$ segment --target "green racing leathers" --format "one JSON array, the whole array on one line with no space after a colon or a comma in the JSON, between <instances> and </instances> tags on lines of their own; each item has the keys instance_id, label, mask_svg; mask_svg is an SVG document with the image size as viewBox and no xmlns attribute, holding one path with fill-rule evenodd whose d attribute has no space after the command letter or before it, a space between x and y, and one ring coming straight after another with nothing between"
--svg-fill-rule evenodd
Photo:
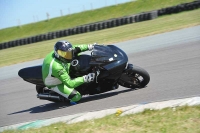
<instances>
[{"instance_id":1,"label":"green racing leathers","mask_svg":"<svg viewBox=\"0 0 200 133\"><path fill-rule=\"evenodd\" d=\"M80 100L81 98L81 94L77 91L73 88L75 88L85 83L83 77L79 77L72 79L70 78L69 73L70 67L70 63L65 63L54 57L54 51L52 51L46 56L43 62L42 69L43 83L44 81L45 86L46 86L53 91L63 96L73 102L76 102ZM81 45L77 45L73 48L78 47L79 47L81 51L81 52L86 51L88 50L88 46L87 44L83 44Z\"/></svg>"}]
</instances>

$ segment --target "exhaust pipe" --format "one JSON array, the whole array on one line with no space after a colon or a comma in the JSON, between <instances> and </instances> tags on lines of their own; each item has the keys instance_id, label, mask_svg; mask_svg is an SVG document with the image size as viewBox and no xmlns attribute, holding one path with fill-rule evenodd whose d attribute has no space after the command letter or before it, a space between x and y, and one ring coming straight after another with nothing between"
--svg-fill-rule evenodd
<instances>
[{"instance_id":1,"label":"exhaust pipe","mask_svg":"<svg viewBox=\"0 0 200 133\"><path fill-rule=\"evenodd\" d=\"M37 98L39 98L45 100L53 100L60 101L61 100L59 96L55 96L51 95L48 93L44 94L46 93L40 93L42 94L37 94Z\"/></svg>"}]
</instances>

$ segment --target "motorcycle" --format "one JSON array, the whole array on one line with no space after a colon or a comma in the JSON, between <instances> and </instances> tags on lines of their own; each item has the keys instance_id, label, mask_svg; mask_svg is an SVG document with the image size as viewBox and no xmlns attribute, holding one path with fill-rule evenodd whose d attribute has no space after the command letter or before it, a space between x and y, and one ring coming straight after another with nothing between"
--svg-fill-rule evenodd
<instances>
[{"instance_id":1,"label":"motorcycle","mask_svg":"<svg viewBox=\"0 0 200 133\"><path fill-rule=\"evenodd\" d=\"M87 74L93 72L97 73L97 76L94 82L88 83L81 85L75 89L80 92L81 95L91 95L98 94L117 89L119 85L127 88L137 89L138 88L143 88L150 82L150 77L147 71L140 67L132 64L128 63L128 58L126 53L115 45L95 45L93 51L92 49L91 55L83 54L76 56L71 63L69 76L72 78L79 77ZM42 79L42 65L37 65L39 66L35 66L24 68L18 71L18 75L24 80L31 83L36 84L37 98L44 100L47 100L55 102L64 102L69 100L45 86Z\"/></svg>"}]
</instances>

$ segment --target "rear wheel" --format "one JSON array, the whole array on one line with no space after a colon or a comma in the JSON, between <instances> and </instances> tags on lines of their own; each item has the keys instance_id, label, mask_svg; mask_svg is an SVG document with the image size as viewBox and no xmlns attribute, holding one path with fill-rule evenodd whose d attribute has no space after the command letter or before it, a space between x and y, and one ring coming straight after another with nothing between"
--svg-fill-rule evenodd
<instances>
[{"instance_id":1,"label":"rear wheel","mask_svg":"<svg viewBox=\"0 0 200 133\"><path fill-rule=\"evenodd\" d=\"M45 86L37 85L36 86L36 90L38 94L45 92L44 91Z\"/></svg>"},{"instance_id":2,"label":"rear wheel","mask_svg":"<svg viewBox=\"0 0 200 133\"><path fill-rule=\"evenodd\" d=\"M129 64L128 67L123 73L120 78L118 82L119 84L119 85L129 88L143 88L149 83L150 79L150 77L147 71L142 68L137 66L133 66L132 64Z\"/></svg>"}]
</instances>

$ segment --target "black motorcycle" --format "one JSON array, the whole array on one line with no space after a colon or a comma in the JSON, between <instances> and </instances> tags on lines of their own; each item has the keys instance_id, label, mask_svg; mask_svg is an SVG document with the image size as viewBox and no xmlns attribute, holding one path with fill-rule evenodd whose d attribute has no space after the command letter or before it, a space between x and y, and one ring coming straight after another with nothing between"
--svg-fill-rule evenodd
<instances>
[{"instance_id":1,"label":"black motorcycle","mask_svg":"<svg viewBox=\"0 0 200 133\"><path fill-rule=\"evenodd\" d=\"M150 77L147 71L137 66L128 63L128 58L125 52L119 48L113 45L95 45L90 55L83 54L75 57L75 58L71 63L69 76L72 78L79 77L87 74L93 72L97 73L97 76L94 82L88 83L81 85L75 89L80 92L81 95L89 95L98 94L112 90L117 89L120 85L127 88L132 88L134 89L139 88L143 88L150 82ZM32 83L36 85L37 96L38 98L55 102L60 102L69 101L69 100L45 86L42 79L42 65L37 66L29 67L19 70L18 75L26 81Z\"/></svg>"}]
</instances>

